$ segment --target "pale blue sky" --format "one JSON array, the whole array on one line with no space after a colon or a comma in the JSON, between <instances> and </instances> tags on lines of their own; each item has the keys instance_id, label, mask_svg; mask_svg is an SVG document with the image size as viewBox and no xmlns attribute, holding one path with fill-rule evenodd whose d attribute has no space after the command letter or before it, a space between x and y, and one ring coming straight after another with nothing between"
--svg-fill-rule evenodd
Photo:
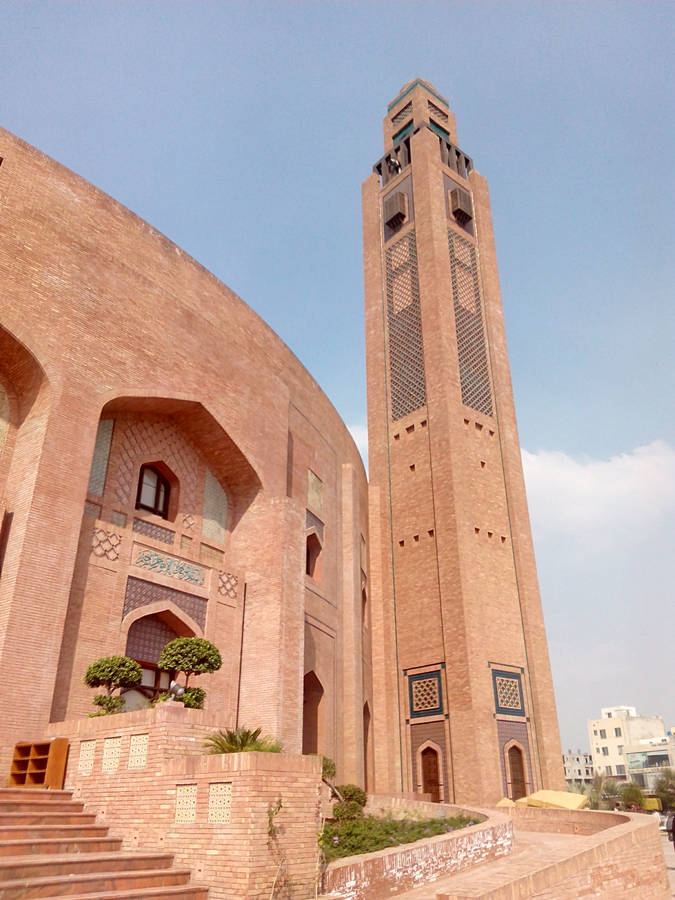
<instances>
[{"instance_id":1,"label":"pale blue sky","mask_svg":"<svg viewBox=\"0 0 675 900\"><path fill-rule=\"evenodd\" d=\"M675 724L672 649L673 534L675 526L674 313L673 35L675 7L671 2L342 2L63 2L5 2L0 3L0 49L3 66L0 123L102 188L172 239L241 295L298 354L356 432L365 424L360 213L360 184L382 153L381 122L388 102L411 77L428 78L449 100L457 118L460 145L489 180L516 401L564 746L586 746L585 721L606 705L630 704Z\"/></svg>"}]
</instances>

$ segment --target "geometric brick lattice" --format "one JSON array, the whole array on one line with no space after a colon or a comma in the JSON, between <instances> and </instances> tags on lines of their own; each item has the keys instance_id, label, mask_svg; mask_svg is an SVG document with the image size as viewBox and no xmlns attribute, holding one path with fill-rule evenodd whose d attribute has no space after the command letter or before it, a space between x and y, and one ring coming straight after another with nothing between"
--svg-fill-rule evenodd
<instances>
[{"instance_id":1,"label":"geometric brick lattice","mask_svg":"<svg viewBox=\"0 0 675 900\"><path fill-rule=\"evenodd\" d=\"M207 601L203 598L130 576L127 580L125 599L122 614L122 618L133 610L158 601L172 603L188 615L203 629L205 624Z\"/></svg>"},{"instance_id":2,"label":"geometric brick lattice","mask_svg":"<svg viewBox=\"0 0 675 900\"><path fill-rule=\"evenodd\" d=\"M175 535L171 530L155 524L134 517L133 524L133 531L144 535L158 541L171 545L173 544Z\"/></svg>"},{"instance_id":3,"label":"geometric brick lattice","mask_svg":"<svg viewBox=\"0 0 675 900\"><path fill-rule=\"evenodd\" d=\"M412 103L409 103L401 109L392 119L392 125L396 127L401 124L406 120L412 115Z\"/></svg>"},{"instance_id":4,"label":"geometric brick lattice","mask_svg":"<svg viewBox=\"0 0 675 900\"><path fill-rule=\"evenodd\" d=\"M218 589L218 595L225 596L232 600L236 600L237 594L238 579L236 575L225 572L219 572Z\"/></svg>"},{"instance_id":5,"label":"geometric brick lattice","mask_svg":"<svg viewBox=\"0 0 675 900\"><path fill-rule=\"evenodd\" d=\"M499 707L503 708L520 710L522 706L520 695L520 686L518 680L514 678L496 677L495 682Z\"/></svg>"},{"instance_id":6,"label":"geometric brick lattice","mask_svg":"<svg viewBox=\"0 0 675 900\"><path fill-rule=\"evenodd\" d=\"M491 387L481 303L480 283L475 249L471 243L458 236L454 231L449 230L448 236L453 297L462 401L463 405L489 416L493 415Z\"/></svg>"},{"instance_id":7,"label":"geometric brick lattice","mask_svg":"<svg viewBox=\"0 0 675 900\"><path fill-rule=\"evenodd\" d=\"M112 478L115 494L118 502L123 508L134 502L136 492L139 460L161 460L169 466L180 482L181 506L184 510L195 511L197 473L203 471L203 463L196 450L174 422L167 418L133 418L121 417L115 421L120 446L116 455L116 470Z\"/></svg>"},{"instance_id":8,"label":"geometric brick lattice","mask_svg":"<svg viewBox=\"0 0 675 900\"><path fill-rule=\"evenodd\" d=\"M116 561L119 557L119 550L122 539L121 535L112 532L108 532L101 528L93 530L92 537L92 553L98 557L104 557L112 561Z\"/></svg>"},{"instance_id":9,"label":"geometric brick lattice","mask_svg":"<svg viewBox=\"0 0 675 900\"><path fill-rule=\"evenodd\" d=\"M232 782L223 782L209 784L208 807L208 822L212 824L225 824L230 822L232 790Z\"/></svg>"},{"instance_id":10,"label":"geometric brick lattice","mask_svg":"<svg viewBox=\"0 0 675 900\"><path fill-rule=\"evenodd\" d=\"M493 688L496 712L500 714L515 716L525 716L523 700L521 674L514 672L492 670Z\"/></svg>"},{"instance_id":11,"label":"geometric brick lattice","mask_svg":"<svg viewBox=\"0 0 675 900\"><path fill-rule=\"evenodd\" d=\"M141 618L131 624L128 633L125 655L135 660L151 664L156 664L165 645L179 635L166 623L154 615Z\"/></svg>"},{"instance_id":12,"label":"geometric brick lattice","mask_svg":"<svg viewBox=\"0 0 675 900\"><path fill-rule=\"evenodd\" d=\"M147 764L147 755L149 740L149 734L136 734L130 736L128 764L128 769L136 769L145 768Z\"/></svg>"},{"instance_id":13,"label":"geometric brick lattice","mask_svg":"<svg viewBox=\"0 0 675 900\"><path fill-rule=\"evenodd\" d=\"M415 718L423 716L436 715L442 713L442 700L440 674L440 670L409 676L409 696L411 717Z\"/></svg>"},{"instance_id":14,"label":"geometric brick lattice","mask_svg":"<svg viewBox=\"0 0 675 900\"><path fill-rule=\"evenodd\" d=\"M85 776L90 776L93 770L96 744L96 740L86 740L80 742L79 748L78 773Z\"/></svg>"},{"instance_id":15,"label":"geometric brick lattice","mask_svg":"<svg viewBox=\"0 0 675 900\"><path fill-rule=\"evenodd\" d=\"M190 824L195 822L196 818L197 788L197 784L178 784L176 787L176 796L175 815L174 822L177 824Z\"/></svg>"},{"instance_id":16,"label":"geometric brick lattice","mask_svg":"<svg viewBox=\"0 0 675 900\"><path fill-rule=\"evenodd\" d=\"M397 420L422 407L426 401L425 375L415 235L414 230L386 250L386 283L388 320L390 387L392 420Z\"/></svg>"},{"instance_id":17,"label":"geometric brick lattice","mask_svg":"<svg viewBox=\"0 0 675 900\"><path fill-rule=\"evenodd\" d=\"M222 543L225 538L225 532L227 524L228 499L225 490L209 469L207 468L205 474L202 517L202 536L217 543Z\"/></svg>"},{"instance_id":18,"label":"geometric brick lattice","mask_svg":"<svg viewBox=\"0 0 675 900\"><path fill-rule=\"evenodd\" d=\"M104 739L103 755L102 762L102 771L109 774L116 772L119 766L121 751L121 737L109 737Z\"/></svg>"},{"instance_id":19,"label":"geometric brick lattice","mask_svg":"<svg viewBox=\"0 0 675 900\"><path fill-rule=\"evenodd\" d=\"M449 121L449 117L447 113L438 107L430 101L427 101L429 114L433 116L441 122L446 123Z\"/></svg>"},{"instance_id":20,"label":"geometric brick lattice","mask_svg":"<svg viewBox=\"0 0 675 900\"><path fill-rule=\"evenodd\" d=\"M438 679L434 678L416 680L412 685L413 711L418 712L423 710L436 709L439 705Z\"/></svg>"}]
</instances>

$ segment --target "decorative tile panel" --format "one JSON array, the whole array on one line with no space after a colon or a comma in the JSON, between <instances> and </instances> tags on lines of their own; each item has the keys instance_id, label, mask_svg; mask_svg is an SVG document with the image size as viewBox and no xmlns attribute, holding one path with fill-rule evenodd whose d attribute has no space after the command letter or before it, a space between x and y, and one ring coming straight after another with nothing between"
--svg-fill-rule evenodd
<instances>
[{"instance_id":1,"label":"decorative tile panel","mask_svg":"<svg viewBox=\"0 0 675 900\"><path fill-rule=\"evenodd\" d=\"M238 579L236 575L225 572L219 572L218 593L220 596L224 596L232 600L236 600L237 596Z\"/></svg>"},{"instance_id":2,"label":"decorative tile panel","mask_svg":"<svg viewBox=\"0 0 675 900\"><path fill-rule=\"evenodd\" d=\"M191 529L194 527L196 520L192 514L185 514L183 517L183 528L187 530Z\"/></svg>"},{"instance_id":3,"label":"decorative tile panel","mask_svg":"<svg viewBox=\"0 0 675 900\"><path fill-rule=\"evenodd\" d=\"M122 738L121 737L109 737L104 739L102 763L102 771L109 774L117 771L120 762Z\"/></svg>"},{"instance_id":4,"label":"decorative tile panel","mask_svg":"<svg viewBox=\"0 0 675 900\"><path fill-rule=\"evenodd\" d=\"M190 537L185 535L181 535L180 544L180 552L186 555L190 555L193 551L192 549L193 545L193 539Z\"/></svg>"},{"instance_id":5,"label":"decorative tile panel","mask_svg":"<svg viewBox=\"0 0 675 900\"><path fill-rule=\"evenodd\" d=\"M451 275L462 401L464 405L489 416L493 416L490 374L483 320L479 273L475 248L470 242L457 235L452 229L448 233Z\"/></svg>"},{"instance_id":6,"label":"decorative tile panel","mask_svg":"<svg viewBox=\"0 0 675 900\"><path fill-rule=\"evenodd\" d=\"M205 573L203 568L157 551L149 549L141 548L138 552L133 564L165 576L203 586L205 581Z\"/></svg>"},{"instance_id":7,"label":"decorative tile panel","mask_svg":"<svg viewBox=\"0 0 675 900\"><path fill-rule=\"evenodd\" d=\"M225 824L230 822L232 789L232 783L228 782L214 783L209 784L208 817L208 823L215 824Z\"/></svg>"},{"instance_id":8,"label":"decorative tile panel","mask_svg":"<svg viewBox=\"0 0 675 900\"><path fill-rule=\"evenodd\" d=\"M130 576L127 580L125 598L122 615L123 617L133 610L158 601L173 603L187 614L203 628L205 623L207 602L204 598L200 597Z\"/></svg>"},{"instance_id":9,"label":"decorative tile panel","mask_svg":"<svg viewBox=\"0 0 675 900\"><path fill-rule=\"evenodd\" d=\"M522 691L522 682L520 673L504 671L493 669L492 673L496 712L500 714L525 716Z\"/></svg>"},{"instance_id":10,"label":"decorative tile panel","mask_svg":"<svg viewBox=\"0 0 675 900\"><path fill-rule=\"evenodd\" d=\"M100 518L102 509L101 505L89 501L85 501L84 506L84 512L85 516L96 519Z\"/></svg>"},{"instance_id":11,"label":"decorative tile panel","mask_svg":"<svg viewBox=\"0 0 675 900\"><path fill-rule=\"evenodd\" d=\"M144 535L160 542L172 545L174 540L174 532L171 530L147 521L136 518L133 519L133 531Z\"/></svg>"},{"instance_id":12,"label":"decorative tile panel","mask_svg":"<svg viewBox=\"0 0 675 900\"><path fill-rule=\"evenodd\" d=\"M119 527L124 528L126 527L127 519L127 515L122 512L113 511L110 517L111 522Z\"/></svg>"},{"instance_id":13,"label":"decorative tile panel","mask_svg":"<svg viewBox=\"0 0 675 900\"><path fill-rule=\"evenodd\" d=\"M200 546L200 560L210 566L210 567L218 569L222 567L224 559L224 552L203 543Z\"/></svg>"},{"instance_id":14,"label":"decorative tile panel","mask_svg":"<svg viewBox=\"0 0 675 900\"><path fill-rule=\"evenodd\" d=\"M86 740L79 743L78 774L85 776L91 775L93 770L96 744L96 740Z\"/></svg>"},{"instance_id":15,"label":"decorative tile panel","mask_svg":"<svg viewBox=\"0 0 675 900\"><path fill-rule=\"evenodd\" d=\"M224 542L227 522L228 501L226 491L207 467L205 475L202 521L202 536L217 543Z\"/></svg>"},{"instance_id":16,"label":"decorative tile panel","mask_svg":"<svg viewBox=\"0 0 675 900\"><path fill-rule=\"evenodd\" d=\"M197 788L197 784L178 784L176 787L176 796L175 815L174 822L177 824L190 824L195 822L196 818Z\"/></svg>"},{"instance_id":17,"label":"decorative tile panel","mask_svg":"<svg viewBox=\"0 0 675 900\"><path fill-rule=\"evenodd\" d=\"M120 546L122 541L121 535L99 528L93 530L92 537L92 554L100 558L104 557L111 561L116 561L119 557Z\"/></svg>"},{"instance_id":18,"label":"decorative tile panel","mask_svg":"<svg viewBox=\"0 0 675 900\"><path fill-rule=\"evenodd\" d=\"M310 469L308 469L307 492L307 507L320 517L323 513L322 505L323 497L323 481Z\"/></svg>"},{"instance_id":19,"label":"decorative tile panel","mask_svg":"<svg viewBox=\"0 0 675 900\"><path fill-rule=\"evenodd\" d=\"M443 712L441 685L441 675L440 670L433 671L409 676L409 691L410 713L411 718L417 718L425 716L438 715Z\"/></svg>"},{"instance_id":20,"label":"decorative tile panel","mask_svg":"<svg viewBox=\"0 0 675 900\"><path fill-rule=\"evenodd\" d=\"M411 232L386 250L386 283L389 347L390 393L392 419L397 420L418 409L426 403L426 390L415 232Z\"/></svg>"},{"instance_id":21,"label":"decorative tile panel","mask_svg":"<svg viewBox=\"0 0 675 900\"><path fill-rule=\"evenodd\" d=\"M147 756L149 740L149 735L147 734L136 734L130 736L128 764L128 769L138 769L145 768L147 764Z\"/></svg>"},{"instance_id":22,"label":"decorative tile panel","mask_svg":"<svg viewBox=\"0 0 675 900\"><path fill-rule=\"evenodd\" d=\"M95 443L88 486L88 492L99 497L103 496L111 445L114 421L113 419L102 419L99 423Z\"/></svg>"}]
</instances>

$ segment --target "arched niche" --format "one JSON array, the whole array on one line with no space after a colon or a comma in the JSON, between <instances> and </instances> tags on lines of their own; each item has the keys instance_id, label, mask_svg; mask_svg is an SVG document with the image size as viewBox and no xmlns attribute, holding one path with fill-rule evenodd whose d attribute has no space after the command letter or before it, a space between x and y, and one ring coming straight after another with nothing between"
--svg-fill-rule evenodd
<instances>
[{"instance_id":1,"label":"arched niche","mask_svg":"<svg viewBox=\"0 0 675 900\"><path fill-rule=\"evenodd\" d=\"M530 790L530 786L527 775L527 756L524 748L520 742L513 740L505 744L503 752L507 784L507 796L514 801L527 796Z\"/></svg>"},{"instance_id":2,"label":"arched niche","mask_svg":"<svg viewBox=\"0 0 675 900\"><path fill-rule=\"evenodd\" d=\"M322 745L322 702L324 694L324 689L315 672L311 671L304 676L303 689L303 741L302 750L303 754L318 754Z\"/></svg>"},{"instance_id":3,"label":"arched niche","mask_svg":"<svg viewBox=\"0 0 675 900\"><path fill-rule=\"evenodd\" d=\"M419 746L416 752L418 791L431 795L432 802L441 802L444 797L445 790L443 774L444 770L442 749L436 742L429 740Z\"/></svg>"},{"instance_id":4,"label":"arched niche","mask_svg":"<svg viewBox=\"0 0 675 900\"><path fill-rule=\"evenodd\" d=\"M101 411L101 420L114 420L117 416L130 415L141 417L163 416L171 420L203 457L216 480L227 487L228 498L232 508L228 512L233 527L253 501L261 487L261 481L257 473L238 445L213 416L200 402L186 399L155 396L136 396L126 395L117 397L106 402Z\"/></svg>"}]
</instances>

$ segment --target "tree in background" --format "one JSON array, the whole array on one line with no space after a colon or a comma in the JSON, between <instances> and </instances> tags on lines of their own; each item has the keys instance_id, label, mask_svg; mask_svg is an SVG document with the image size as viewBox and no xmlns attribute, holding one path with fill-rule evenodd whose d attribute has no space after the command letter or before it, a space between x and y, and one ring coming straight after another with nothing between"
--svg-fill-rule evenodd
<instances>
[{"instance_id":1,"label":"tree in background","mask_svg":"<svg viewBox=\"0 0 675 900\"><path fill-rule=\"evenodd\" d=\"M663 811L670 809L675 810L675 771L670 768L665 768L655 781L654 789L654 793L661 801Z\"/></svg>"}]
</instances>

